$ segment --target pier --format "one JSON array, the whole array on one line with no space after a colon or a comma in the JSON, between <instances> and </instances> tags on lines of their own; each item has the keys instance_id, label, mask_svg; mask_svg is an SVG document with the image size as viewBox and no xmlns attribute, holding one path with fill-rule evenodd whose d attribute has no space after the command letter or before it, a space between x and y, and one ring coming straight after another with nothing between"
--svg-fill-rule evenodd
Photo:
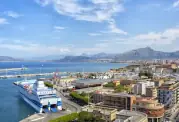
<instances>
[{"instance_id":1,"label":"pier","mask_svg":"<svg viewBox=\"0 0 179 122\"><path fill-rule=\"evenodd\" d=\"M0 73L1 72L14 71L25 70L23 68L9 68L5 69L0 69Z\"/></svg>"},{"instance_id":2,"label":"pier","mask_svg":"<svg viewBox=\"0 0 179 122\"><path fill-rule=\"evenodd\" d=\"M42 73L30 74L26 74L12 75L4 75L0 76L0 79L12 78L16 78L27 77L42 76L50 76L54 74L54 72L50 73Z\"/></svg>"}]
</instances>

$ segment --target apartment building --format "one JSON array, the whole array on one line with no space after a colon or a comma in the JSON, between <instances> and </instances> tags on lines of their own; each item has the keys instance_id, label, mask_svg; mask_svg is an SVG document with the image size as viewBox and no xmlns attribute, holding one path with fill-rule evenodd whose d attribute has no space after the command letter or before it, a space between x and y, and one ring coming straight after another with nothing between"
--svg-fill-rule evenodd
<instances>
[{"instance_id":1,"label":"apartment building","mask_svg":"<svg viewBox=\"0 0 179 122\"><path fill-rule=\"evenodd\" d=\"M159 101L153 98L147 97L139 97L141 98L136 98L135 104L133 106L133 110L142 112L147 114L148 116L148 122L163 122L165 110L164 109L164 105L160 103L157 102Z\"/></svg>"},{"instance_id":2,"label":"apartment building","mask_svg":"<svg viewBox=\"0 0 179 122\"><path fill-rule=\"evenodd\" d=\"M139 82L134 85L133 90L132 90L134 94L142 95L146 95L146 87L150 86L154 86L155 85L154 82L146 81L141 81L143 82Z\"/></svg>"},{"instance_id":3,"label":"apartment building","mask_svg":"<svg viewBox=\"0 0 179 122\"><path fill-rule=\"evenodd\" d=\"M161 103L163 103L166 109L172 108L174 105L179 103L179 82L173 81L167 81L169 82L164 82L166 83L162 84L162 86L158 88L158 101Z\"/></svg>"},{"instance_id":4,"label":"apartment building","mask_svg":"<svg viewBox=\"0 0 179 122\"><path fill-rule=\"evenodd\" d=\"M157 98L157 91L156 87L150 86L148 87L146 87L146 97L152 97Z\"/></svg>"},{"instance_id":5,"label":"apartment building","mask_svg":"<svg viewBox=\"0 0 179 122\"><path fill-rule=\"evenodd\" d=\"M127 94L128 93L110 93L108 94L104 94L103 97L103 104L110 107L113 107L119 110L125 109L126 110L132 110L132 106L134 102L134 101L136 98L135 96Z\"/></svg>"}]
</instances>

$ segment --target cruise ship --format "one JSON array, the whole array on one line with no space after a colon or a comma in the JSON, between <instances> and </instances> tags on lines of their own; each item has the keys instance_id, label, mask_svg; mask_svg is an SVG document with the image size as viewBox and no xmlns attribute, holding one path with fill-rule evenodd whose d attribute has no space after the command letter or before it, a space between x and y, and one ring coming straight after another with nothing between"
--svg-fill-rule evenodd
<instances>
[{"instance_id":1,"label":"cruise ship","mask_svg":"<svg viewBox=\"0 0 179 122\"><path fill-rule=\"evenodd\" d=\"M54 112L58 112L56 111L62 110L62 105L61 98L57 97L56 92L56 90L45 86L44 83L44 81L38 80L27 80L23 81L15 82L13 83L18 87L20 95L25 102L26 102L38 112L41 113Z\"/></svg>"}]
</instances>

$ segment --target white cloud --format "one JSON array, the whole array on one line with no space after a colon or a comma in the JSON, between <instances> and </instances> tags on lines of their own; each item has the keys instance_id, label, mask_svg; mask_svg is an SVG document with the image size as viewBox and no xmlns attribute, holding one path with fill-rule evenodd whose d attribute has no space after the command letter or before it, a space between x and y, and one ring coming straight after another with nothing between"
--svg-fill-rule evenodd
<instances>
[{"instance_id":1,"label":"white cloud","mask_svg":"<svg viewBox=\"0 0 179 122\"><path fill-rule=\"evenodd\" d=\"M89 0L90 4L87 5L81 4L79 0L36 0L36 2L40 4L45 6L46 5L52 4L57 12L62 15L69 16L77 20L82 20L96 22L100 22L108 20L112 18L116 13L123 12L124 10L123 5L122 5L120 0L107 0L109 1L103 0Z\"/></svg>"},{"instance_id":2,"label":"white cloud","mask_svg":"<svg viewBox=\"0 0 179 122\"><path fill-rule=\"evenodd\" d=\"M54 29L58 30L62 30L66 29L66 27L58 26L54 26Z\"/></svg>"},{"instance_id":3,"label":"white cloud","mask_svg":"<svg viewBox=\"0 0 179 122\"><path fill-rule=\"evenodd\" d=\"M18 17L22 16L22 15L13 11L7 11L3 13L10 17L14 18L18 18Z\"/></svg>"},{"instance_id":4,"label":"white cloud","mask_svg":"<svg viewBox=\"0 0 179 122\"><path fill-rule=\"evenodd\" d=\"M178 0L174 2L173 5L174 9L176 7L179 7L179 0Z\"/></svg>"},{"instance_id":5,"label":"white cloud","mask_svg":"<svg viewBox=\"0 0 179 122\"><path fill-rule=\"evenodd\" d=\"M124 11L124 8L122 4L121 0L88 0L89 4L84 4L80 3L80 0L36 0L36 2L43 6L50 5L52 5L56 11L60 14L65 16L69 16L75 19L76 20L80 20L94 22L100 22L107 21L109 24L109 29L108 33L114 33L127 35L127 32L125 32L117 27L114 19L113 18L116 14ZM112 20L113 22L110 21Z\"/></svg>"},{"instance_id":6,"label":"white cloud","mask_svg":"<svg viewBox=\"0 0 179 122\"><path fill-rule=\"evenodd\" d=\"M89 36L100 36L102 34L100 33L88 33Z\"/></svg>"},{"instance_id":7,"label":"white cloud","mask_svg":"<svg viewBox=\"0 0 179 122\"><path fill-rule=\"evenodd\" d=\"M111 43L115 44L119 44L119 45L123 44L128 45L133 45L133 46L137 45L143 47L143 46L152 45L167 45L172 44L179 39L179 27L173 27L175 28L170 28L165 30L161 32L151 32L144 34L139 34L135 36L123 38L113 38L110 40L100 40L100 44L103 45L101 44L106 44L110 45Z\"/></svg>"},{"instance_id":8,"label":"white cloud","mask_svg":"<svg viewBox=\"0 0 179 122\"><path fill-rule=\"evenodd\" d=\"M164 45L173 44L173 42L177 40L178 38L179 40L179 28L175 27L177 28L173 28L167 29L162 32L150 32L145 34L141 34L131 37L121 39L117 39L113 42L115 43L116 42L117 44L121 44L136 45L144 46L151 45Z\"/></svg>"},{"instance_id":9,"label":"white cloud","mask_svg":"<svg viewBox=\"0 0 179 122\"><path fill-rule=\"evenodd\" d=\"M108 27L110 32L113 33L120 34L127 35L127 32L124 31L118 28L117 28L116 24L114 20L110 20L112 21L109 21L109 26Z\"/></svg>"},{"instance_id":10,"label":"white cloud","mask_svg":"<svg viewBox=\"0 0 179 122\"><path fill-rule=\"evenodd\" d=\"M0 18L0 25L3 24L9 24L7 20L8 19L3 18Z\"/></svg>"}]
</instances>

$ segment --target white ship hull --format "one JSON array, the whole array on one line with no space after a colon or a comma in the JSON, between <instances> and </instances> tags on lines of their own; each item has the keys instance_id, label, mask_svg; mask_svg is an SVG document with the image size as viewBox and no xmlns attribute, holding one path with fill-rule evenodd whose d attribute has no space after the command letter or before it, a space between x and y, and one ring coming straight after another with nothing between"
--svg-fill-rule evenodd
<instances>
[{"instance_id":1,"label":"white ship hull","mask_svg":"<svg viewBox=\"0 0 179 122\"><path fill-rule=\"evenodd\" d=\"M18 87L21 98L28 104L33 108L39 113L46 112L57 112L58 110L62 110L62 107L61 98L60 98L56 96L56 92L55 90L44 86L44 83L41 81L32 81L30 82L16 82L17 87Z\"/></svg>"},{"instance_id":2,"label":"white ship hull","mask_svg":"<svg viewBox=\"0 0 179 122\"><path fill-rule=\"evenodd\" d=\"M39 107L33 103L24 96L21 94L20 93L21 98L28 104L33 108L39 113L42 113L42 108Z\"/></svg>"}]
</instances>

